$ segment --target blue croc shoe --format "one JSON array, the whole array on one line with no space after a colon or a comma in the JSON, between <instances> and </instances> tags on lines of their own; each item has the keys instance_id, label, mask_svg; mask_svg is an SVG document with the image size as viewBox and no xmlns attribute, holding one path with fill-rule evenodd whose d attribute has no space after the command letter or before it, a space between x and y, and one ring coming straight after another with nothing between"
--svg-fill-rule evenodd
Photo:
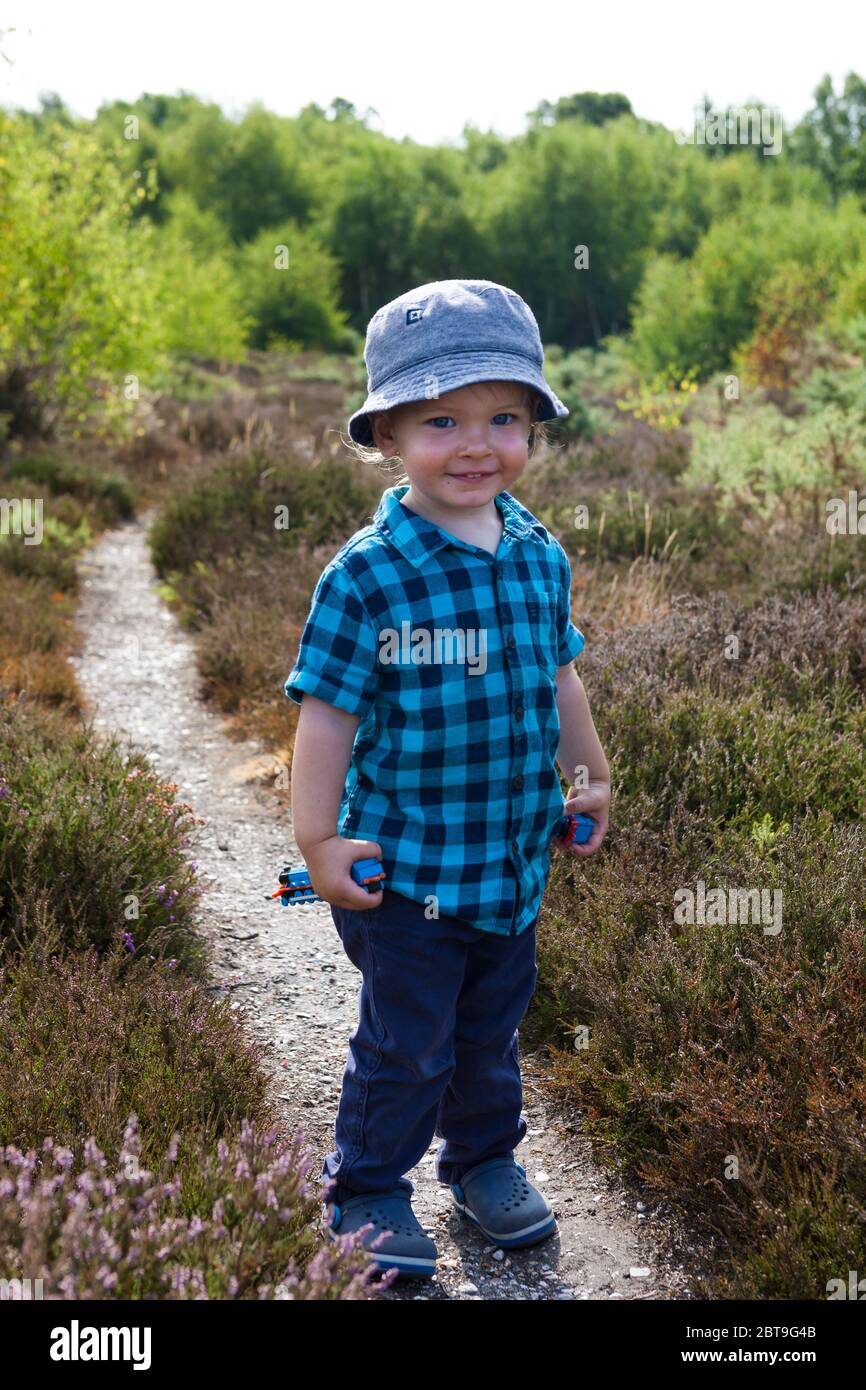
<instances>
[{"instance_id":1,"label":"blue croc shoe","mask_svg":"<svg viewBox=\"0 0 866 1390\"><path fill-rule=\"evenodd\" d=\"M418 1221L412 1208L409 1195L405 1189L399 1188L390 1192L360 1194L341 1204L330 1202L323 1203L323 1229L332 1240L357 1230L371 1222L373 1228L362 1237L362 1244L366 1247L386 1230L392 1232L369 1254L382 1271L397 1267L400 1277L432 1278L435 1273L437 1247Z\"/></svg>"},{"instance_id":2,"label":"blue croc shoe","mask_svg":"<svg viewBox=\"0 0 866 1390\"><path fill-rule=\"evenodd\" d=\"M478 1226L487 1239L502 1248L514 1248L536 1244L556 1232L557 1226L552 1207L542 1193L526 1180L525 1169L512 1158L498 1157L484 1162L466 1171L459 1182L451 1184L454 1203L459 1211Z\"/></svg>"}]
</instances>

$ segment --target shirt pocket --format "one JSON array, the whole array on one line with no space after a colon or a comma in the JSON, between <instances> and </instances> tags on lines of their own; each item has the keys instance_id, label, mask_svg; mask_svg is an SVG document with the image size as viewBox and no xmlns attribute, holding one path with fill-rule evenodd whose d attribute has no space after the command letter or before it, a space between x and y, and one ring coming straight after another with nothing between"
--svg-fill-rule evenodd
<instances>
[{"instance_id":1,"label":"shirt pocket","mask_svg":"<svg viewBox=\"0 0 866 1390\"><path fill-rule=\"evenodd\" d=\"M552 597L543 594L526 599L527 618L530 629L533 648L539 664L548 676L554 677L558 668L558 637L555 606Z\"/></svg>"}]
</instances>

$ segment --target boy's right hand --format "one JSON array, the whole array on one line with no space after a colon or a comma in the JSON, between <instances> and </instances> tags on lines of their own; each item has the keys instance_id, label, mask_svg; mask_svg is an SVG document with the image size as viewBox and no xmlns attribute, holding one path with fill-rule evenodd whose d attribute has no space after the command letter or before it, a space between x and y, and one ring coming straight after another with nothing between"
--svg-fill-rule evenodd
<instances>
[{"instance_id":1,"label":"boy's right hand","mask_svg":"<svg viewBox=\"0 0 866 1390\"><path fill-rule=\"evenodd\" d=\"M307 849L304 858L314 891L325 901L334 906L352 910L364 910L382 905L382 887L375 892L369 892L354 881L351 875L352 865L357 861L370 858L382 860L382 849L376 842L333 836Z\"/></svg>"}]
</instances>

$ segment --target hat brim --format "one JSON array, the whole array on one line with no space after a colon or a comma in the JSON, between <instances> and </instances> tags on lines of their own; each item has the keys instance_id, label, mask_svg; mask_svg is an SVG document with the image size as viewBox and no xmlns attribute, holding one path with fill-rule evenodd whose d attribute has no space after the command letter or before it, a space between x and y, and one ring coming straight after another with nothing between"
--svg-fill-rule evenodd
<instances>
[{"instance_id":1,"label":"hat brim","mask_svg":"<svg viewBox=\"0 0 866 1390\"><path fill-rule=\"evenodd\" d=\"M369 415L378 411L385 411L399 405L422 400L434 401L443 395L467 385L496 380L516 381L533 387L541 397L537 420L542 421L568 416L569 410L550 388L537 365L532 361L518 354L490 352L477 352L470 355L465 353L436 358L434 371L429 364L416 364L397 374L377 390L369 394L361 407L353 413L348 422L348 434L358 444L370 446L374 444Z\"/></svg>"}]
</instances>

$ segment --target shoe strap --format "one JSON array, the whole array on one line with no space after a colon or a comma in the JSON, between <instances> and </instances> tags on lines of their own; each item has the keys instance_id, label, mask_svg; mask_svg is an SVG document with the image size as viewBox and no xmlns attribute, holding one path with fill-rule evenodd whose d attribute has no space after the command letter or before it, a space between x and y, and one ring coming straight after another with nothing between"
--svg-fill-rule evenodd
<instances>
[{"instance_id":1,"label":"shoe strap","mask_svg":"<svg viewBox=\"0 0 866 1390\"><path fill-rule=\"evenodd\" d=\"M513 1159L502 1157L495 1157L482 1163L471 1169L467 1170L459 1180L459 1184L465 1190L467 1183L471 1183L477 1178L498 1169L505 1169L512 1172L519 1171L525 1176L525 1170Z\"/></svg>"}]
</instances>

